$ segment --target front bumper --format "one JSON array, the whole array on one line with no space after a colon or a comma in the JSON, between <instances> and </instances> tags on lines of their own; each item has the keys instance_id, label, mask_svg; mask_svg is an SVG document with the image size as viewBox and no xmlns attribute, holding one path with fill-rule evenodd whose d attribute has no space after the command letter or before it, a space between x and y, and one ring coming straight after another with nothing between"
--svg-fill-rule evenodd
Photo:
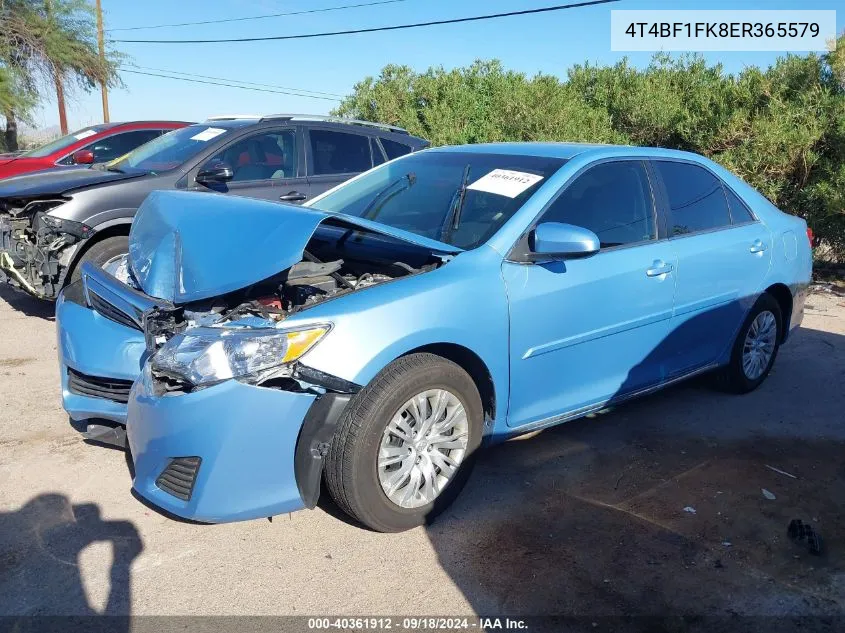
<instances>
[{"instance_id":1,"label":"front bumper","mask_svg":"<svg viewBox=\"0 0 845 633\"><path fill-rule=\"evenodd\" d=\"M309 500L314 483L313 472L317 473L317 487L322 464L319 443L305 437L309 413L323 409L318 403L327 396L252 386L231 380L194 392L163 396L154 394L150 371L146 367L131 391L127 424L127 436L135 468L133 489L152 504L180 517L208 523L219 523L272 516L314 506ZM187 500L167 491L168 485L160 479L174 461L187 459L199 464L191 480L184 483L183 488L189 491ZM296 465L310 455L311 465ZM333 429L322 424L327 420L317 420L319 427Z\"/></svg>"},{"instance_id":2,"label":"front bumper","mask_svg":"<svg viewBox=\"0 0 845 633\"><path fill-rule=\"evenodd\" d=\"M129 381L134 381L140 373L146 354L144 336L141 331L124 326L104 317L81 303L80 297L75 301L68 298L67 294L82 291L74 284L61 293L57 301L56 310L57 345L61 382L62 406L73 420L103 419L122 424L126 422L127 404L117 400L71 392L68 382L69 369L90 376Z\"/></svg>"}]
</instances>

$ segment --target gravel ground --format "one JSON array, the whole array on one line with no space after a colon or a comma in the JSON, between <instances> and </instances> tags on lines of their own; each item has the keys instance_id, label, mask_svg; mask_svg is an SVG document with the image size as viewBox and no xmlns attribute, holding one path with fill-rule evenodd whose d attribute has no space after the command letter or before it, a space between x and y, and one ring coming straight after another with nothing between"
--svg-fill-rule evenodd
<instances>
[{"instance_id":1,"label":"gravel ground","mask_svg":"<svg viewBox=\"0 0 845 633\"><path fill-rule=\"evenodd\" d=\"M51 614L455 614L680 615L842 615L845 602L845 299L821 292L811 296L803 327L784 348L769 379L757 392L740 397L714 392L700 379L610 411L491 449L480 457L474 477L452 509L432 526L396 535L378 535L345 522L327 501L316 510L238 524L203 526L174 521L145 506L130 494L130 477L123 452L83 443L60 408L52 307L2 288L0 297L0 615ZM795 517L810 523L825 539L825 554L815 557L786 537L787 524Z\"/></svg>"}]
</instances>

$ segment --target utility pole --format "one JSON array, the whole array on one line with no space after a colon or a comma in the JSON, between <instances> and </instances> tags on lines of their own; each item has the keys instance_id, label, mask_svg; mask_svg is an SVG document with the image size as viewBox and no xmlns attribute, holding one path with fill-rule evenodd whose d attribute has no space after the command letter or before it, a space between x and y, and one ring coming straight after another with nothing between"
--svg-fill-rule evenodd
<instances>
[{"instance_id":1,"label":"utility pole","mask_svg":"<svg viewBox=\"0 0 845 633\"><path fill-rule=\"evenodd\" d=\"M101 62L105 65L105 56L104 39L103 22L101 0L96 0L97 33L98 41L99 54ZM104 123L108 123L110 120L108 98L108 93L106 83L102 81L101 87L103 114Z\"/></svg>"}]
</instances>

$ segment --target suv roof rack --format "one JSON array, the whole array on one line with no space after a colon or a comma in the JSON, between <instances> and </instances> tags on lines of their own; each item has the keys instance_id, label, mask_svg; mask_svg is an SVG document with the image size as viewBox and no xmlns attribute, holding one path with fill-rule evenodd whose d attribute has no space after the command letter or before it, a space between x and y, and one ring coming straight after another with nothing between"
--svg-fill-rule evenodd
<instances>
[{"instance_id":1,"label":"suv roof rack","mask_svg":"<svg viewBox=\"0 0 845 633\"><path fill-rule=\"evenodd\" d=\"M387 124L335 116L325 115L295 114L273 114L261 117L260 121L285 120L330 122L371 127L401 134L410 134L407 130L400 127Z\"/></svg>"}]
</instances>

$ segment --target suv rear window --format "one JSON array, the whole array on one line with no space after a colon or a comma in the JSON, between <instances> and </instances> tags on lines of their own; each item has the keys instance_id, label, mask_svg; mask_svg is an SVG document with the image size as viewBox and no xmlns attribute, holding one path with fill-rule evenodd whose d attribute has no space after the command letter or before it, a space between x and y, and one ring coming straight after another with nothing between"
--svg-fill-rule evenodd
<instances>
[{"instance_id":1,"label":"suv rear window","mask_svg":"<svg viewBox=\"0 0 845 633\"><path fill-rule=\"evenodd\" d=\"M664 183L671 212L670 235L675 236L709 230L731 225L731 218L721 181L704 168L693 164L670 161L655 161L654 164Z\"/></svg>"},{"instance_id":2,"label":"suv rear window","mask_svg":"<svg viewBox=\"0 0 845 633\"><path fill-rule=\"evenodd\" d=\"M366 171L373 167L369 142L369 137L363 135L326 130L313 129L309 131L313 161L313 175L351 174Z\"/></svg>"},{"instance_id":3,"label":"suv rear window","mask_svg":"<svg viewBox=\"0 0 845 633\"><path fill-rule=\"evenodd\" d=\"M381 138L381 143L389 160L405 155L411 152L411 148L407 145L387 139Z\"/></svg>"}]
</instances>

